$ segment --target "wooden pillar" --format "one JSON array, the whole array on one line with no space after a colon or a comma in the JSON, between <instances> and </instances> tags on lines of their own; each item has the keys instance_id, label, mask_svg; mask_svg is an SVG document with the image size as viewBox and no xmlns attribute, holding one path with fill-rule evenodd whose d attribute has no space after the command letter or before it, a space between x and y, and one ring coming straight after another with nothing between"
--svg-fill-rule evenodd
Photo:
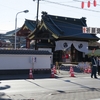
<instances>
[{"instance_id":1,"label":"wooden pillar","mask_svg":"<svg viewBox=\"0 0 100 100\"><path fill-rule=\"evenodd\" d=\"M35 50L38 50L37 46L37 42L38 40L36 38L35 43Z\"/></svg>"},{"instance_id":2,"label":"wooden pillar","mask_svg":"<svg viewBox=\"0 0 100 100\"><path fill-rule=\"evenodd\" d=\"M28 39L26 39L26 48L30 48L30 40Z\"/></svg>"}]
</instances>

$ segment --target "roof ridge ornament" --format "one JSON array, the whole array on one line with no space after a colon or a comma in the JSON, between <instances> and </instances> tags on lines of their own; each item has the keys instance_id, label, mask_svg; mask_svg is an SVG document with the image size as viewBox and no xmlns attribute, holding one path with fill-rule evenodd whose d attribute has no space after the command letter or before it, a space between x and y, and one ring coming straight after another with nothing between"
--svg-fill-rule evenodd
<instances>
[{"instance_id":1,"label":"roof ridge ornament","mask_svg":"<svg viewBox=\"0 0 100 100\"><path fill-rule=\"evenodd\" d=\"M42 11L43 16L44 15L47 15L47 12Z\"/></svg>"}]
</instances>

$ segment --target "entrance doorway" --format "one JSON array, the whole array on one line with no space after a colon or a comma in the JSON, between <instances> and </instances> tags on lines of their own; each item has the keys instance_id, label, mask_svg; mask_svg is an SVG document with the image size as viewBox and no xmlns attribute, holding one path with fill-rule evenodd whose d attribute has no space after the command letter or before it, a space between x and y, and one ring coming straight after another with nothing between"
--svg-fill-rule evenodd
<instances>
[{"instance_id":1,"label":"entrance doorway","mask_svg":"<svg viewBox=\"0 0 100 100\"><path fill-rule=\"evenodd\" d=\"M83 56L83 52L81 52L76 49L75 48L72 43L71 47L67 48L69 49L63 50L58 50L53 52L53 60L54 64L56 61L59 62L69 63L74 62L79 62L84 60Z\"/></svg>"}]
</instances>

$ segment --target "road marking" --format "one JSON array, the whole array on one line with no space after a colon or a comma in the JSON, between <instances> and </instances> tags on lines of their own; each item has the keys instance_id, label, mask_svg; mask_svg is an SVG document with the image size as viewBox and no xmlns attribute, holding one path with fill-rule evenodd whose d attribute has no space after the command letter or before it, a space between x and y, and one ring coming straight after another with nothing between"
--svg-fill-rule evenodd
<instances>
[{"instance_id":1,"label":"road marking","mask_svg":"<svg viewBox=\"0 0 100 100\"><path fill-rule=\"evenodd\" d=\"M100 98L96 99L89 99L92 100L100 100Z\"/></svg>"}]
</instances>

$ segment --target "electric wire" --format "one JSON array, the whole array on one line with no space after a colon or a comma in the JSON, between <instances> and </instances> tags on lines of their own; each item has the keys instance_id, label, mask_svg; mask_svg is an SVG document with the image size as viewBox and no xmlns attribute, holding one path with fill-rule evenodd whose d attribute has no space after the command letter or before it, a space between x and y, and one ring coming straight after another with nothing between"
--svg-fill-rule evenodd
<instances>
[{"instance_id":1,"label":"electric wire","mask_svg":"<svg viewBox=\"0 0 100 100\"><path fill-rule=\"evenodd\" d=\"M48 2L48 3L57 4L57 5L61 5L61 6L67 6L67 7L76 8L76 9L86 10L87 11L97 12L97 13L100 12L100 11L92 10L91 9L83 9L79 7L71 6L71 5L63 4L63 3L58 3L58 2L49 1L49 0L41 0L41 1ZM73 0L73 3L75 1L75 2L83 2L78 0ZM6 7L10 8L10 9L17 10L17 9L13 9L14 8L8 7L8 6L5 6ZM99 4L96 5L100 6ZM2 6L4 6L3 4ZM0 4L1 5L1 4ZM2 30L1 31L2 31Z\"/></svg>"},{"instance_id":2,"label":"electric wire","mask_svg":"<svg viewBox=\"0 0 100 100\"><path fill-rule=\"evenodd\" d=\"M69 5L60 3L47 0L42 0L42 1L55 4L68 7L72 8L79 9L87 11L95 12L99 12L100 14L100 11L89 9L83 8L85 9L83 9L79 7Z\"/></svg>"}]
</instances>

